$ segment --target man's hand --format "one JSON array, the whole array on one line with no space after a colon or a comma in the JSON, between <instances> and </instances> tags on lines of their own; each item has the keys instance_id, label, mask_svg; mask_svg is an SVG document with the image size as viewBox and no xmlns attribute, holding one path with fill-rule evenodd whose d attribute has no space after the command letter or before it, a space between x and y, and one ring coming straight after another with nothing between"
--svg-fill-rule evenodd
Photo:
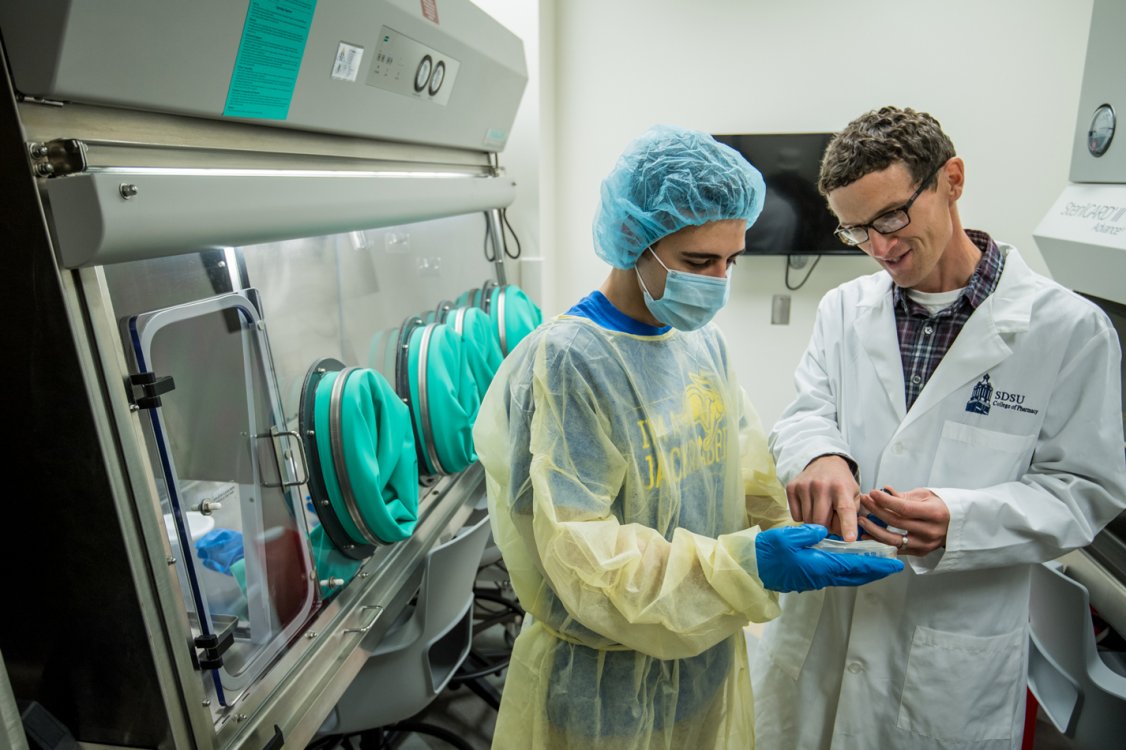
<instances>
[{"instance_id":1,"label":"man's hand","mask_svg":"<svg viewBox=\"0 0 1126 750\"><path fill-rule=\"evenodd\" d=\"M864 532L877 541L897 547L901 553L922 556L945 545L950 519L949 510L944 501L928 489L920 488L901 494L889 487L882 490L873 490L859 499L866 510L889 526L903 529L903 534L883 528L871 519L861 517L859 520Z\"/></svg>"},{"instance_id":2,"label":"man's hand","mask_svg":"<svg viewBox=\"0 0 1126 750\"><path fill-rule=\"evenodd\" d=\"M903 570L904 564L900 560L869 556L831 553L812 548L829 533L824 527L806 524L801 526L790 526L761 531L756 537L756 558L759 576L768 590L783 592L799 592L819 589L829 586L856 586L880 579Z\"/></svg>"},{"instance_id":3,"label":"man's hand","mask_svg":"<svg viewBox=\"0 0 1126 750\"><path fill-rule=\"evenodd\" d=\"M843 457L836 455L825 455L812 460L799 475L787 485L786 490L791 515L796 521L825 526L837 533L846 541L851 542L857 540L857 518L859 506L859 488L849 464Z\"/></svg>"}]
</instances>

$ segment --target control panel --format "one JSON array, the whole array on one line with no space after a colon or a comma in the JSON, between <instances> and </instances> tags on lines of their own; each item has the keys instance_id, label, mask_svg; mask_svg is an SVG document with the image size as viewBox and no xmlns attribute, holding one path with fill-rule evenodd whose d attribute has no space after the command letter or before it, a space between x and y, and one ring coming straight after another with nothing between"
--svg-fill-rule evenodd
<instances>
[{"instance_id":1,"label":"control panel","mask_svg":"<svg viewBox=\"0 0 1126 750\"><path fill-rule=\"evenodd\" d=\"M385 26L381 30L371 70L366 84L400 94L430 101L445 106L455 83L460 64L457 60Z\"/></svg>"}]
</instances>

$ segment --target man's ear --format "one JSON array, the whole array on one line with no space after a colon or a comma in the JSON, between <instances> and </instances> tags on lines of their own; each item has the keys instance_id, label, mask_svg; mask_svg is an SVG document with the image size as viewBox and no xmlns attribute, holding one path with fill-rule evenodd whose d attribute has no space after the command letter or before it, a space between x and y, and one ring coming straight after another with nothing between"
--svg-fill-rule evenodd
<instances>
[{"instance_id":1,"label":"man's ear","mask_svg":"<svg viewBox=\"0 0 1126 750\"><path fill-rule=\"evenodd\" d=\"M964 189L965 179L965 165L963 160L959 157L955 156L950 159L942 169L947 178L948 192L948 200L952 203L959 199Z\"/></svg>"}]
</instances>

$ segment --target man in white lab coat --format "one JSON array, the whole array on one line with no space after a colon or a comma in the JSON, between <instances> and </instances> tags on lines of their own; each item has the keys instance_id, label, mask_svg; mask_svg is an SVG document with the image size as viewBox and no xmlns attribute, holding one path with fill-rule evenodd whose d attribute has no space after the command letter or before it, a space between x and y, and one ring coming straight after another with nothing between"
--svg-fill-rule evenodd
<instances>
[{"instance_id":1,"label":"man in white lab coat","mask_svg":"<svg viewBox=\"0 0 1126 750\"><path fill-rule=\"evenodd\" d=\"M821 300L810 344L795 374L797 394L770 437L794 519L833 526L848 540L860 534L899 547L906 572L866 586L783 595L781 617L767 627L753 666L758 748L1014 748L1020 745L1026 689L1028 597L1031 566L1086 544L1126 506L1119 344L1111 324L1096 306L1030 270L1016 249L961 225L956 204L965 186L965 166L934 117L914 111L889 107L860 116L833 139L822 162L820 186L840 224L836 234L878 261L884 271L840 285Z\"/></svg>"}]
</instances>

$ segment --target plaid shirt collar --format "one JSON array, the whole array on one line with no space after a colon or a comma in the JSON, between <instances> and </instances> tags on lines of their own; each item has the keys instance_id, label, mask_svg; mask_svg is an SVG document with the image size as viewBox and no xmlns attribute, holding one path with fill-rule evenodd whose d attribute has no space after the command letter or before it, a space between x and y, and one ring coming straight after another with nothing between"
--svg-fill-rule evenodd
<instances>
[{"instance_id":1,"label":"plaid shirt collar","mask_svg":"<svg viewBox=\"0 0 1126 750\"><path fill-rule=\"evenodd\" d=\"M1002 271L1004 259L998 247L987 232L965 228L965 233L978 249L982 251L983 255L956 305L952 307L960 308L964 305L968 305L970 310L974 310L995 290ZM919 314L929 317L930 313L920 305L909 299L904 288L893 284L893 304L909 314Z\"/></svg>"}]
</instances>

